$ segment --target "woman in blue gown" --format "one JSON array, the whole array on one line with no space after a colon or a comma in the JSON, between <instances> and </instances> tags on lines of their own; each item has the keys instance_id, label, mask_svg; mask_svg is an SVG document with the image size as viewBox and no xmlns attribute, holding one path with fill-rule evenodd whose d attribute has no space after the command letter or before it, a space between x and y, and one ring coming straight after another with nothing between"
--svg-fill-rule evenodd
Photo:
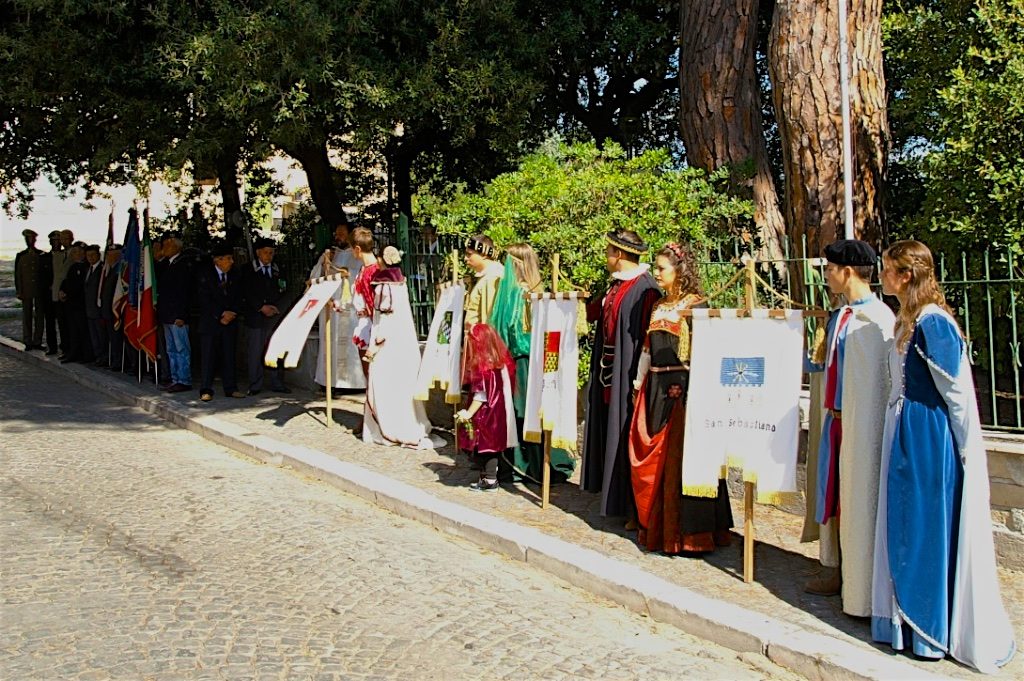
<instances>
[{"instance_id":1,"label":"woman in blue gown","mask_svg":"<svg viewBox=\"0 0 1024 681\"><path fill-rule=\"evenodd\" d=\"M881 277L885 294L896 296L900 303L891 367L894 387L886 417L876 537L872 631L874 639L924 658L941 658L948 654L983 671L992 672L1011 658L1015 648L1013 632L999 594L989 508L987 466L975 392L965 342L935 278L933 258L927 246L917 241L899 241L885 252Z\"/></svg>"}]
</instances>

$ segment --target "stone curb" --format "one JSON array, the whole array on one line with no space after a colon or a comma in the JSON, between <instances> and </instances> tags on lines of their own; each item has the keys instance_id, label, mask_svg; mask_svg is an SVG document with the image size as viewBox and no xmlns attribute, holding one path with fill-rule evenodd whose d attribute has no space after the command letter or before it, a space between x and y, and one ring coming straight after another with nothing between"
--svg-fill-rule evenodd
<instances>
[{"instance_id":1,"label":"stone curb","mask_svg":"<svg viewBox=\"0 0 1024 681\"><path fill-rule=\"evenodd\" d=\"M439 498L413 486L307 447L288 444L254 433L203 412L78 365L62 365L40 354L23 352L21 344L0 335L0 347L10 355L62 375L129 405L134 406L220 445L267 464L285 466L315 478L405 518L414 520L515 560L522 561L586 591L695 636L742 653L757 653L814 681L913 679L943 679L891 656L871 652L825 634L806 631L794 625L679 587L638 567L551 536Z\"/></svg>"}]
</instances>

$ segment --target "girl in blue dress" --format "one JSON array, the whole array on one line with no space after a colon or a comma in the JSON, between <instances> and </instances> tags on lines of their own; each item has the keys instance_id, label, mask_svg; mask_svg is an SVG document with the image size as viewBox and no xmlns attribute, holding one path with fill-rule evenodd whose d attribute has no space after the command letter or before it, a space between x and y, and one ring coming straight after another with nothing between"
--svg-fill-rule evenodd
<instances>
[{"instance_id":1,"label":"girl in blue dress","mask_svg":"<svg viewBox=\"0 0 1024 681\"><path fill-rule=\"evenodd\" d=\"M898 297L900 305L890 366L893 389L887 410L883 445L873 582L872 633L876 641L890 643L895 650L909 649L919 657L935 659L948 655L987 673L1008 662L1015 650L1013 631L1000 598L992 535L986 455L966 344L935 277L934 262L929 248L917 241L899 241L884 252L881 278L884 293Z\"/></svg>"}]
</instances>

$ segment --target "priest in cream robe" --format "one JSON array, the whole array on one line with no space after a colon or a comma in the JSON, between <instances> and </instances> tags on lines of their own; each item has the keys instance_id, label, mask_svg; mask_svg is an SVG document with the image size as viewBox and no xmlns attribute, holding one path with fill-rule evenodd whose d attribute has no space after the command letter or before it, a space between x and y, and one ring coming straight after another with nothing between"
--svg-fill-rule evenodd
<instances>
[{"instance_id":1,"label":"priest in cream robe","mask_svg":"<svg viewBox=\"0 0 1024 681\"><path fill-rule=\"evenodd\" d=\"M877 257L872 247L861 240L840 240L826 247L826 279L831 292L842 295L847 302L832 315L827 325L823 408L825 412L816 470L807 470L808 495L815 494L816 521L821 525L820 559L824 568L821 577L808 583L805 590L818 595L842 594L842 610L851 616L866 617L871 615L876 512L878 503L882 432L889 389L887 365L895 321L894 313L871 291L870 284Z\"/></svg>"},{"instance_id":2,"label":"priest in cream robe","mask_svg":"<svg viewBox=\"0 0 1024 681\"><path fill-rule=\"evenodd\" d=\"M334 236L336 247L325 252L317 262L310 274L310 279L327 275L348 272L348 278L335 295L335 302L341 307L341 311L331 311L327 305L321 313L319 328L320 339L315 377L316 384L325 387L327 383L325 357L325 322L327 313L332 315L332 389L364 390L366 385L357 348L351 339L357 319L356 311L351 303L351 286L360 273L362 261L354 256L349 243L349 228L345 225L338 225Z\"/></svg>"}]
</instances>

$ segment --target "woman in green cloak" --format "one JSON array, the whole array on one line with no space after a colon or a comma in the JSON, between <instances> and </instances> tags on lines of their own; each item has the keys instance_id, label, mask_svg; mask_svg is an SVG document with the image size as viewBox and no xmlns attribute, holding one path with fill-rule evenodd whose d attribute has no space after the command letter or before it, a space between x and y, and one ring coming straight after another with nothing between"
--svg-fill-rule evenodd
<instances>
[{"instance_id":1,"label":"woman in green cloak","mask_svg":"<svg viewBox=\"0 0 1024 681\"><path fill-rule=\"evenodd\" d=\"M533 248L527 244L519 243L506 248L505 273L500 284L491 316L490 323L509 350L516 366L516 389L513 399L520 445L512 450L512 480L540 483L543 473L543 445L523 441L523 429L530 349L529 314L525 294L542 291L542 284L537 255ZM575 468L575 460L563 449L551 448L551 479L553 483L563 482L570 478Z\"/></svg>"}]
</instances>

